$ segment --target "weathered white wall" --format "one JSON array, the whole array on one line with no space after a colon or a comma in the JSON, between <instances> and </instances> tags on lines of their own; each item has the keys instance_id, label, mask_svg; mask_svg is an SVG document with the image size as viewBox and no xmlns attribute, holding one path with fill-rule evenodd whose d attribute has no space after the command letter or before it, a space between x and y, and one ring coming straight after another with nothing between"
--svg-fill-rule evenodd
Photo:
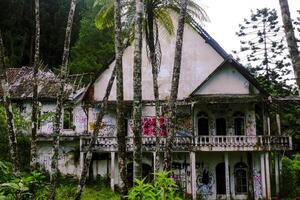
<instances>
[{"instance_id":1,"label":"weathered white wall","mask_svg":"<svg viewBox=\"0 0 300 200\"><path fill-rule=\"evenodd\" d=\"M244 124L245 126L245 135L251 136L249 135L255 136L256 134L255 108L253 104L204 104L198 105L198 103L195 107L194 112L194 120L195 124L194 125L195 135L198 135L198 116L197 116L199 112L203 112L207 114L208 115L209 127L209 134L212 135L216 135L216 119L222 117L226 119L227 133L227 135L234 135L234 116L233 116L235 112L240 112L244 114L245 118Z\"/></svg>"},{"instance_id":2,"label":"weathered white wall","mask_svg":"<svg viewBox=\"0 0 300 200\"><path fill-rule=\"evenodd\" d=\"M61 142L59 150L59 160L58 167L61 173L65 175L69 175L78 176L80 175L80 166L79 159L77 163L76 161L75 163L75 156L79 154L80 153L75 151L79 151L79 141L75 141L77 142ZM41 167L47 171L51 171L51 167L52 149L52 143L50 142L39 142L38 145L38 162L40 163Z\"/></svg>"},{"instance_id":3,"label":"weathered white wall","mask_svg":"<svg viewBox=\"0 0 300 200\"><path fill-rule=\"evenodd\" d=\"M184 33L183 44L182 63L180 79L178 95L178 99L182 99L185 98L193 92L207 77L211 73L221 64L224 59L191 27L187 25ZM160 38L160 43L162 51L162 56L161 65L158 77L159 87L160 99L164 99L168 98L171 87L171 80L173 68L175 47L175 35L169 36L162 27L159 32ZM124 52L123 61L124 87L124 96L125 100L133 100L133 52L134 48L131 44ZM145 41L143 42L142 61L142 90L143 100L154 100L153 93L151 65L148 60L145 47ZM103 98L107 84L114 66L113 62L106 71L103 72L94 84L94 97L96 101L101 101ZM115 82L110 96L109 100L116 100L116 93ZM174 30L177 30L177 17L174 16Z\"/></svg>"},{"instance_id":4,"label":"weathered white wall","mask_svg":"<svg viewBox=\"0 0 300 200\"><path fill-rule=\"evenodd\" d=\"M86 114L81 106L82 105L78 105L74 107L73 112L73 122L75 126L75 132L78 133L84 133L82 132L87 131L87 114Z\"/></svg>"},{"instance_id":5,"label":"weathered white wall","mask_svg":"<svg viewBox=\"0 0 300 200\"><path fill-rule=\"evenodd\" d=\"M251 94L251 91L249 91L249 81L233 67L229 65L226 65L215 74L203 85L194 93L197 95L218 94ZM258 91L253 85L253 92L257 95Z\"/></svg>"}]
</instances>

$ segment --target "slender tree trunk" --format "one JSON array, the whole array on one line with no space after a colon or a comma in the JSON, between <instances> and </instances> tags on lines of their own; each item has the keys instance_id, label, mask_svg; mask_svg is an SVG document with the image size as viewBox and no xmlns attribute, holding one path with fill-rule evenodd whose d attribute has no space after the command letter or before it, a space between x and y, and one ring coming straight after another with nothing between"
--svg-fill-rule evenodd
<instances>
[{"instance_id":1,"label":"slender tree trunk","mask_svg":"<svg viewBox=\"0 0 300 200\"><path fill-rule=\"evenodd\" d=\"M50 180L51 183L49 195L48 199L50 200L54 200L56 195L56 190L58 171L59 149L60 134L62 125L62 111L64 103L65 89L65 82L67 78L68 74L68 62L70 47L71 33L74 16L75 12L76 4L76 0L71 0L70 10L69 12L66 30L64 46L63 54L62 59L61 74L60 93L58 94L56 111L54 119L53 145L53 153L51 165Z\"/></svg>"},{"instance_id":2,"label":"slender tree trunk","mask_svg":"<svg viewBox=\"0 0 300 200\"><path fill-rule=\"evenodd\" d=\"M17 152L17 140L16 133L14 128L13 113L10 95L9 86L8 80L6 74L6 67L4 59L4 48L1 31L0 29L0 77L1 85L3 92L3 102L5 110L6 115L6 119L8 128L9 138L10 154L13 165L13 171L14 175L18 176L20 172L19 169L19 162Z\"/></svg>"},{"instance_id":3,"label":"slender tree trunk","mask_svg":"<svg viewBox=\"0 0 300 200\"><path fill-rule=\"evenodd\" d=\"M134 159L133 164L133 180L141 178L142 174L142 150L141 146L142 146L141 128L142 106L142 84L141 86L142 78L142 33L143 11L143 0L135 0L136 5L135 28L135 42L134 55L133 78L133 90L134 88L133 95L134 95L133 100L133 122L134 144L134 150L133 155Z\"/></svg>"},{"instance_id":4,"label":"slender tree trunk","mask_svg":"<svg viewBox=\"0 0 300 200\"><path fill-rule=\"evenodd\" d=\"M75 196L75 200L80 200L83 188L86 182L89 166L91 165L92 153L94 147L98 137L100 129L102 128L102 120L107 111L107 105L109 96L117 73L117 69L115 65L110 78L107 86L105 95L104 96L100 107L100 111L97 117L95 125L95 128L92 135L91 139L87 148L87 151L80 177L77 187L76 195ZM125 48L123 46L121 54L120 52L117 58L116 56L116 60L120 59L120 58L123 54ZM128 37L124 42L126 46L128 42Z\"/></svg>"},{"instance_id":5,"label":"slender tree trunk","mask_svg":"<svg viewBox=\"0 0 300 200\"><path fill-rule=\"evenodd\" d=\"M121 26L122 28L121 21L121 0L115 0L114 6L115 30L115 48L116 62L115 66L117 79L116 77L117 101L117 130L118 152L118 160L120 172L120 185L119 183L121 193L123 197L122 198L126 195L127 191L127 172L126 168L127 164L126 159L126 137L125 128L124 109L124 105L123 82L123 78L122 55L122 39Z\"/></svg>"},{"instance_id":6,"label":"slender tree trunk","mask_svg":"<svg viewBox=\"0 0 300 200\"><path fill-rule=\"evenodd\" d=\"M292 23L292 19L291 19L289 7L288 2L288 0L279 0L280 6L281 7L282 19L283 21L286 38L289 50L289 53L291 58L295 76L296 82L298 86L299 96L300 94L300 55L299 50L297 44L297 39L296 39Z\"/></svg>"},{"instance_id":7,"label":"slender tree trunk","mask_svg":"<svg viewBox=\"0 0 300 200\"><path fill-rule=\"evenodd\" d=\"M179 17L177 32L176 41L175 54L173 72L171 87L170 98L168 102L168 108L166 118L167 116L168 126L168 132L166 148L164 162L164 169L169 171L170 169L171 171L172 148L173 140L175 133L175 129L174 127L176 119L176 103L178 92L179 81L180 77L181 61L182 55L182 51L183 35L184 31L185 19L187 7L187 1L189 0L181 0L180 3L181 3L181 7Z\"/></svg>"},{"instance_id":8,"label":"slender tree trunk","mask_svg":"<svg viewBox=\"0 0 300 200\"><path fill-rule=\"evenodd\" d=\"M33 171L37 169L37 144L36 139L37 135L38 117L39 108L38 103L38 78L39 58L40 38L40 23L39 4L39 0L35 0L35 26L36 30L35 37L35 53L34 58L33 79L33 93L32 112L32 116L31 121L32 125L31 136L31 163L30 161L31 170Z\"/></svg>"},{"instance_id":9,"label":"slender tree trunk","mask_svg":"<svg viewBox=\"0 0 300 200\"><path fill-rule=\"evenodd\" d=\"M89 167L91 163L92 156L92 152L98 137L99 132L102 127L102 120L107 110L107 104L108 100L113 84L114 80L116 76L116 66L115 66L107 86L105 96L104 96L101 104L100 111L97 117L94 130L90 141L88 146L86 156L84 162L83 169L82 169L80 178L77 186L77 190L75 198L75 200L80 200L81 198L82 191L86 181Z\"/></svg>"},{"instance_id":10,"label":"slender tree trunk","mask_svg":"<svg viewBox=\"0 0 300 200\"><path fill-rule=\"evenodd\" d=\"M149 49L151 65L152 67L153 87L154 98L155 102L155 114L156 120L155 135L156 139L155 158L155 163L154 170L155 172L159 171L160 165L160 104L159 97L158 76L158 72L159 64L157 60L157 56L155 53L155 48L154 27L154 18L153 7L149 7L154 5L152 1L151 3L147 3L148 8L147 9L147 23L146 38Z\"/></svg>"}]
</instances>

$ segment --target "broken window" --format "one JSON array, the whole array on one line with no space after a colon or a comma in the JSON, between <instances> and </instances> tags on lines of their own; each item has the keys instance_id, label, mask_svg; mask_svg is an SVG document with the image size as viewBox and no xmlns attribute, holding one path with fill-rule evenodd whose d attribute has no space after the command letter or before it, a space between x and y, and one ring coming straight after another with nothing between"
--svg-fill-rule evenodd
<instances>
[{"instance_id":1,"label":"broken window","mask_svg":"<svg viewBox=\"0 0 300 200\"><path fill-rule=\"evenodd\" d=\"M216 132L217 134L215 135L226 135L226 119L224 118L217 118L216 121Z\"/></svg>"},{"instance_id":2,"label":"broken window","mask_svg":"<svg viewBox=\"0 0 300 200\"><path fill-rule=\"evenodd\" d=\"M235 135L245 135L245 127L244 129L245 122L245 118L243 113L237 112L234 115L234 123Z\"/></svg>"},{"instance_id":3,"label":"broken window","mask_svg":"<svg viewBox=\"0 0 300 200\"><path fill-rule=\"evenodd\" d=\"M234 169L235 181L235 193L238 194L247 194L248 190L247 169L247 165L245 164L246 163L240 162L236 164Z\"/></svg>"},{"instance_id":4,"label":"broken window","mask_svg":"<svg viewBox=\"0 0 300 200\"><path fill-rule=\"evenodd\" d=\"M66 109L64 110L63 123L63 129L73 129L73 119L72 110L70 109Z\"/></svg>"},{"instance_id":5,"label":"broken window","mask_svg":"<svg viewBox=\"0 0 300 200\"><path fill-rule=\"evenodd\" d=\"M198 135L209 135L208 117L206 113L201 112L197 115L198 117Z\"/></svg>"}]
</instances>

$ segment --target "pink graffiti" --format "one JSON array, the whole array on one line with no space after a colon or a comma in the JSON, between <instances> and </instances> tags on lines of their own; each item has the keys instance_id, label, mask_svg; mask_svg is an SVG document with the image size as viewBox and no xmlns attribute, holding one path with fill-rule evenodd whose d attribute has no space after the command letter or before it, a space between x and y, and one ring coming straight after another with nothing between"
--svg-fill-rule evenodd
<instances>
[{"instance_id":1,"label":"pink graffiti","mask_svg":"<svg viewBox=\"0 0 300 200\"><path fill-rule=\"evenodd\" d=\"M145 117L142 119L142 123L143 135L150 136L155 136L156 124L156 117ZM160 135L162 136L166 136L167 134L165 122L165 120L162 116L160 119Z\"/></svg>"}]
</instances>

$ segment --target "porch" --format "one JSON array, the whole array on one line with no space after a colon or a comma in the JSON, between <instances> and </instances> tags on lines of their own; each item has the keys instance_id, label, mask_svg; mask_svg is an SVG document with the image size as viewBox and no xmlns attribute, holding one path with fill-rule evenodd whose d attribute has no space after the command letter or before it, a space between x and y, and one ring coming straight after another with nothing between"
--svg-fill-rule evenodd
<instances>
[{"instance_id":1,"label":"porch","mask_svg":"<svg viewBox=\"0 0 300 200\"><path fill-rule=\"evenodd\" d=\"M265 135L263 136L175 136L173 140L173 151L176 152L203 151L214 151L218 152L223 151L273 151L292 150L292 136L269 136ZM118 150L117 137L113 136L98 136L94 149L93 148L94 152L117 152ZM143 136L142 139L142 151L147 152L154 152L156 148L156 137ZM86 151L89 143L89 136L82 136L80 140L81 140L81 145L82 151ZM126 143L127 151L132 153L133 149L133 137L126 137ZM166 137L161 137L159 140L159 148L161 152L165 151L166 143Z\"/></svg>"}]
</instances>

